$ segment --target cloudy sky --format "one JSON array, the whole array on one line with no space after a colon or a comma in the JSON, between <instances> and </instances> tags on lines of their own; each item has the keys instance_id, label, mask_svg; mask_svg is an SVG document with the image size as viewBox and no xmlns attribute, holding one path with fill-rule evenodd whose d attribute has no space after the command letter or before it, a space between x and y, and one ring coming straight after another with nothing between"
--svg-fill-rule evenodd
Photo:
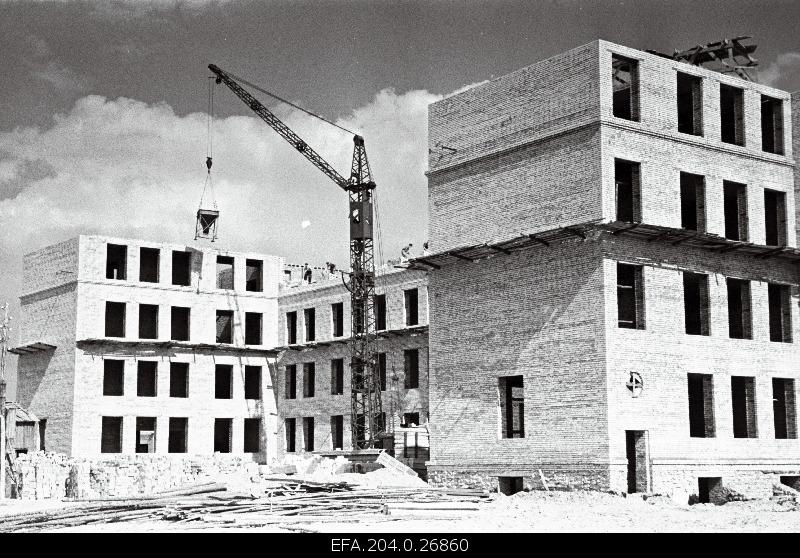
<instances>
[{"instance_id":1,"label":"cloudy sky","mask_svg":"<svg viewBox=\"0 0 800 558\"><path fill-rule=\"evenodd\" d=\"M378 187L384 254L392 258L407 241L420 247L426 236L426 106L453 91L506 73L598 38L664 52L739 35L753 35L763 81L788 90L800 90L800 47L795 27L800 18L800 3L793 1L483 1L442 1L410 2L162 0L86 2L0 0L0 299L15 303L20 294L21 254L83 232L190 242L204 179L207 138L207 63L214 63L363 134ZM213 126L215 191L220 213L220 246L284 255L292 262L347 262L346 205L341 191L276 136L225 88L217 87ZM350 136L290 108L270 104L277 113L337 168L346 169L353 149Z\"/></svg>"}]
</instances>

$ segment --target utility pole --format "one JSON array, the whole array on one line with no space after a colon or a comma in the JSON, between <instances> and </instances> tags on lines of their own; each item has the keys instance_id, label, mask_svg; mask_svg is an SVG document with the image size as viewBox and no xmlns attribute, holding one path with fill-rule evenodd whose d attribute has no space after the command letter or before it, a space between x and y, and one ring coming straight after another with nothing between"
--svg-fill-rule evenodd
<instances>
[{"instance_id":1,"label":"utility pole","mask_svg":"<svg viewBox=\"0 0 800 558\"><path fill-rule=\"evenodd\" d=\"M2 306L3 314L3 318L0 324L0 500L5 499L6 487L6 451L7 443L6 420L6 388L5 371L6 347L9 335L10 328L9 324L11 320L8 314L8 304L7 302Z\"/></svg>"}]
</instances>

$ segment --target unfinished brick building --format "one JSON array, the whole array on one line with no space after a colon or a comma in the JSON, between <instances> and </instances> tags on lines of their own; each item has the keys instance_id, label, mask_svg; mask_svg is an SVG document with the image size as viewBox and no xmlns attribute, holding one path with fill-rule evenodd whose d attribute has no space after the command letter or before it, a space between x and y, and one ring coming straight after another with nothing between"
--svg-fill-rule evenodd
<instances>
[{"instance_id":1,"label":"unfinished brick building","mask_svg":"<svg viewBox=\"0 0 800 558\"><path fill-rule=\"evenodd\" d=\"M429 113L429 212L431 256L415 260L414 267L429 270L431 481L442 483L517 487L546 479L553 485L667 493L688 492L707 499L720 485L749 494L767 495L773 482L793 482L800 473L800 442L797 438L798 331L796 222L790 97L786 92L676 60L597 40L431 105Z\"/></svg>"},{"instance_id":2,"label":"unfinished brick building","mask_svg":"<svg viewBox=\"0 0 800 558\"><path fill-rule=\"evenodd\" d=\"M280 454L308 451L328 451L351 448L350 348L348 342L351 336L350 294L337 276L309 284L285 284L279 298L282 353L278 364L279 374L275 392L280 420L279 428ZM413 427L428 423L428 369L427 336L428 327L427 276L425 272L385 268L377 272L375 298L378 362L381 383L384 424L402 440L402 431L414 432ZM427 457L427 435L423 452L416 450L420 466Z\"/></svg>"},{"instance_id":3,"label":"unfinished brick building","mask_svg":"<svg viewBox=\"0 0 800 558\"><path fill-rule=\"evenodd\" d=\"M278 257L98 236L81 236L25 255L23 277L26 292L21 298L21 346L14 349L18 356L18 402L40 418L41 448L80 457L119 453L198 454L224 453L248 454L261 463L274 452L275 408L268 365L274 364L277 341L278 286L284 262Z\"/></svg>"}]
</instances>

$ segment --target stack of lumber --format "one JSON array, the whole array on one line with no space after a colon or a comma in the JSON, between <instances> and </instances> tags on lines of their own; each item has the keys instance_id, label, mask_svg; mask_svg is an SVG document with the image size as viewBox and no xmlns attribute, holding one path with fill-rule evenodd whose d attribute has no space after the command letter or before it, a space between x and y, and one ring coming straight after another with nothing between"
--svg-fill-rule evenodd
<instances>
[{"instance_id":1,"label":"stack of lumber","mask_svg":"<svg viewBox=\"0 0 800 558\"><path fill-rule=\"evenodd\" d=\"M473 490L451 490L428 488L403 488L359 489L342 482L324 483L276 478L271 479L264 493L257 495L228 492L223 485L211 483L153 495L122 499L82 501L64 509L7 516L0 523L0 532L36 531L103 523L168 521L195 526L290 526L297 523L342 522L357 522L367 514L380 517L390 516L394 512L417 514L442 511L468 511L477 510L488 494Z\"/></svg>"}]
</instances>

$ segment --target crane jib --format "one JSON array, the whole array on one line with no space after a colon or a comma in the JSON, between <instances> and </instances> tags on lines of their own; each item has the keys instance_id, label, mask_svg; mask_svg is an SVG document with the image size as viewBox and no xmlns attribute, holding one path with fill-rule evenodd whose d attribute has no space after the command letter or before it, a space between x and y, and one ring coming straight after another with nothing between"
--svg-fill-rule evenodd
<instances>
[{"instance_id":1,"label":"crane jib","mask_svg":"<svg viewBox=\"0 0 800 558\"><path fill-rule=\"evenodd\" d=\"M267 124L292 145L313 164L344 190L348 186L348 180L343 177L312 148L266 107L239 84L233 76L210 63L209 69L216 74L218 82L223 83ZM363 138L356 136L354 142L363 144ZM302 149L297 147L303 145Z\"/></svg>"}]
</instances>

